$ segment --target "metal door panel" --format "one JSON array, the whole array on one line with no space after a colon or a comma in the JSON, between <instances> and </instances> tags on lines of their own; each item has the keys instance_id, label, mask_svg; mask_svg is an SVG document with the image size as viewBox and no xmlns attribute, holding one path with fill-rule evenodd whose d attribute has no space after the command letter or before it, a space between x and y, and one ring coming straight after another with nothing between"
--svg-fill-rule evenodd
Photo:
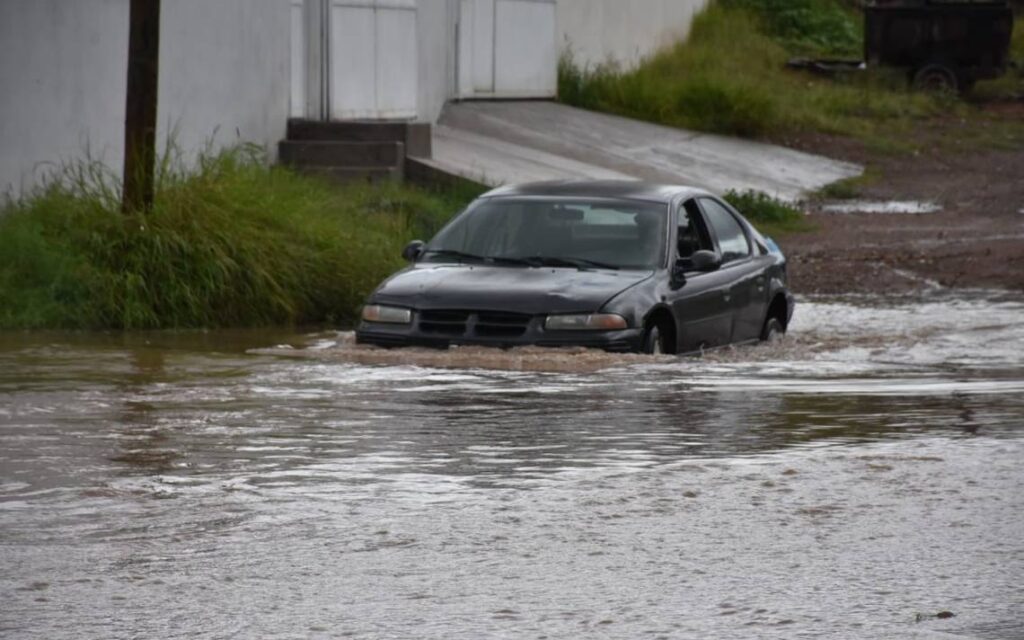
<instances>
[{"instance_id":1,"label":"metal door panel","mask_svg":"<svg viewBox=\"0 0 1024 640\"><path fill-rule=\"evenodd\" d=\"M494 43L495 70L494 87L495 93L504 96L554 96L557 91L556 11L554 3L531 0L496 0L496 25Z\"/></svg>"},{"instance_id":2,"label":"metal door panel","mask_svg":"<svg viewBox=\"0 0 1024 640\"><path fill-rule=\"evenodd\" d=\"M418 78L418 57L415 4L409 6L400 6L387 10L378 7L376 29L377 46L376 85L376 118L414 118L417 112Z\"/></svg>"},{"instance_id":3,"label":"metal door panel","mask_svg":"<svg viewBox=\"0 0 1024 640\"><path fill-rule=\"evenodd\" d=\"M371 6L349 6L333 2L330 15L330 116L334 119L371 118L375 116L376 100L376 28L375 9Z\"/></svg>"},{"instance_id":4,"label":"metal door panel","mask_svg":"<svg viewBox=\"0 0 1024 640\"><path fill-rule=\"evenodd\" d=\"M414 118L417 112L418 78L418 59L415 0L332 0L329 21L329 87L330 103L329 114L332 120Z\"/></svg>"},{"instance_id":5,"label":"metal door panel","mask_svg":"<svg viewBox=\"0 0 1024 640\"><path fill-rule=\"evenodd\" d=\"M464 0L462 6L469 10L465 23L471 49L468 55L471 93L489 94L494 92L494 49L495 17L495 0Z\"/></svg>"},{"instance_id":6,"label":"metal door panel","mask_svg":"<svg viewBox=\"0 0 1024 640\"><path fill-rule=\"evenodd\" d=\"M290 0L289 14L290 22L290 93L289 116L295 118L305 117L307 113L307 48L304 0Z\"/></svg>"},{"instance_id":7,"label":"metal door panel","mask_svg":"<svg viewBox=\"0 0 1024 640\"><path fill-rule=\"evenodd\" d=\"M461 0L459 15L457 94L463 98L553 97L557 94L557 66L556 13L554 0Z\"/></svg>"}]
</instances>

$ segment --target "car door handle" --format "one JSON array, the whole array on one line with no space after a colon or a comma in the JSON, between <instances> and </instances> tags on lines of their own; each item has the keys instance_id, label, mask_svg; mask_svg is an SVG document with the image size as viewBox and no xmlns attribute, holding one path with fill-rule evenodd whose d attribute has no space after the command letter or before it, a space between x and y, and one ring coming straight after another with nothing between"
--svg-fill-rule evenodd
<instances>
[{"instance_id":1,"label":"car door handle","mask_svg":"<svg viewBox=\"0 0 1024 640\"><path fill-rule=\"evenodd\" d=\"M723 298L725 302L729 302L731 299L731 293L727 292L723 292Z\"/></svg>"}]
</instances>

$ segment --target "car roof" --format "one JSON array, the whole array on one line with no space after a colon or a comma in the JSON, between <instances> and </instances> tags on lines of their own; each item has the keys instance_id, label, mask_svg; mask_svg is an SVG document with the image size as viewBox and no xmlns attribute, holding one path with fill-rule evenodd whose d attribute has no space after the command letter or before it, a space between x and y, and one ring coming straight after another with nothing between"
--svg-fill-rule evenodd
<instances>
[{"instance_id":1,"label":"car roof","mask_svg":"<svg viewBox=\"0 0 1024 640\"><path fill-rule=\"evenodd\" d=\"M480 197L528 197L539 196L595 198L617 198L667 203L679 196L687 197L691 196L712 195L706 191L692 186L659 184L630 180L560 180L527 183L502 186L485 193Z\"/></svg>"}]
</instances>

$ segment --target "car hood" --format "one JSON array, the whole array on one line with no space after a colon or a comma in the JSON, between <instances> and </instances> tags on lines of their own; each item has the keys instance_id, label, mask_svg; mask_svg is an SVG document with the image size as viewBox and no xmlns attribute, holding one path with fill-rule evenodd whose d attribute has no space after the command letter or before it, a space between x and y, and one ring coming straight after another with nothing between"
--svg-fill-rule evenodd
<instances>
[{"instance_id":1,"label":"car hood","mask_svg":"<svg viewBox=\"0 0 1024 640\"><path fill-rule=\"evenodd\" d=\"M579 270L572 268L541 268L453 264L425 264L421 263L395 274L379 287L372 297L374 303L399 305L422 309L483 309L534 314L596 311L612 297L652 276L654 271Z\"/></svg>"}]
</instances>

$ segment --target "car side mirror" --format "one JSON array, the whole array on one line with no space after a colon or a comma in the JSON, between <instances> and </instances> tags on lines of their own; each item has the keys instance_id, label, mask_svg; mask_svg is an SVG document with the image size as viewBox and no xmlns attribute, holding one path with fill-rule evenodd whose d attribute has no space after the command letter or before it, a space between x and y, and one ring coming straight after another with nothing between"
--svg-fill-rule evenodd
<instances>
[{"instance_id":1,"label":"car side mirror","mask_svg":"<svg viewBox=\"0 0 1024 640\"><path fill-rule=\"evenodd\" d=\"M700 250L693 253L689 260L692 269L701 272L708 272L716 270L722 266L722 258L718 253L707 250Z\"/></svg>"},{"instance_id":2,"label":"car side mirror","mask_svg":"<svg viewBox=\"0 0 1024 640\"><path fill-rule=\"evenodd\" d=\"M402 252L402 257L408 262L415 262L420 256L422 254L426 244L420 240L413 240L405 246Z\"/></svg>"}]
</instances>

